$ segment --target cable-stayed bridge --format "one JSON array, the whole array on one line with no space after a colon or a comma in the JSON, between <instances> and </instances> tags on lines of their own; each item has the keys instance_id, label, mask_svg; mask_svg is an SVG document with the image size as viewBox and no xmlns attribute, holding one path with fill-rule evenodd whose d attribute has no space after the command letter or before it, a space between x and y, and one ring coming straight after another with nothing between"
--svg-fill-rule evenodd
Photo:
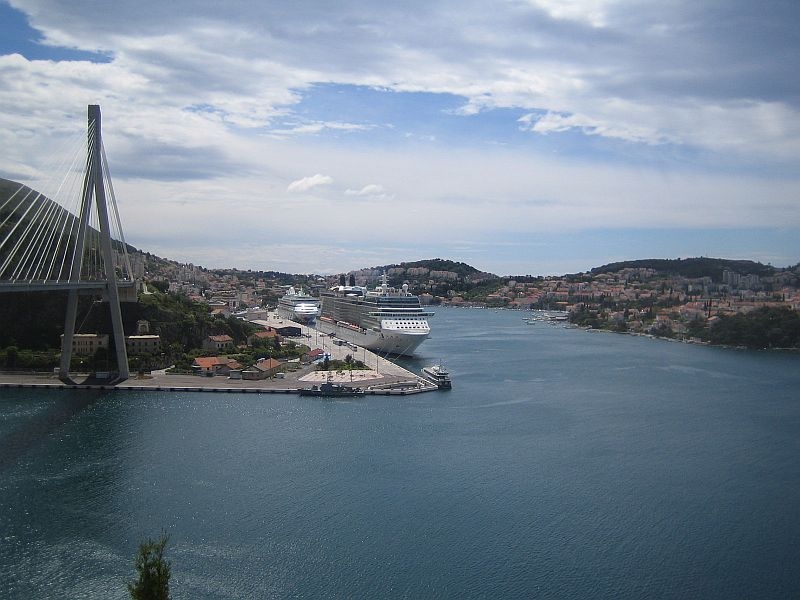
<instances>
[{"instance_id":1,"label":"cable-stayed bridge","mask_svg":"<svg viewBox=\"0 0 800 600\"><path fill-rule=\"evenodd\" d=\"M84 156L75 155L55 193L48 197L25 186L21 185L4 200L0 199L0 293L67 291L67 303L60 366L60 379L71 383L70 368L76 324L79 294L99 295L107 302L110 313L117 367L116 381L127 380L129 373L120 304L120 299L135 300L136 290L102 140L100 106L89 104L87 142Z\"/></svg>"}]
</instances>

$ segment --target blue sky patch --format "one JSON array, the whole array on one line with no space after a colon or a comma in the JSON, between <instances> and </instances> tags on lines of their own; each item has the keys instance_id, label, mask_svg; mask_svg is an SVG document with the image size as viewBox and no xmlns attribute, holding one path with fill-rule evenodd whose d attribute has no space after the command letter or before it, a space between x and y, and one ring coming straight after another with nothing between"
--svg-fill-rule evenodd
<instances>
[{"instance_id":1,"label":"blue sky patch","mask_svg":"<svg viewBox=\"0 0 800 600\"><path fill-rule=\"evenodd\" d=\"M107 63L111 61L111 56L109 55L47 45L42 43L42 35L36 30L31 28L25 15L4 2L0 2L0 55L19 54L30 60L75 61L88 61L98 63Z\"/></svg>"}]
</instances>

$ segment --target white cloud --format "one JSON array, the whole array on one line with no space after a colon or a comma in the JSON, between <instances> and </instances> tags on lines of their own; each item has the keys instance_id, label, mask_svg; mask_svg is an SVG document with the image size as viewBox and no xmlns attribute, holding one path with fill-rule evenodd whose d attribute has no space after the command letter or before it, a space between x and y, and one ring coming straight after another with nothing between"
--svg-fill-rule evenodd
<instances>
[{"instance_id":1,"label":"white cloud","mask_svg":"<svg viewBox=\"0 0 800 600\"><path fill-rule=\"evenodd\" d=\"M294 135L313 135L328 131L342 131L346 132L363 131L372 128L369 126L351 123L337 122L320 122L303 123L287 128L272 129L269 134L279 137Z\"/></svg>"},{"instance_id":2,"label":"white cloud","mask_svg":"<svg viewBox=\"0 0 800 600\"><path fill-rule=\"evenodd\" d=\"M545 115L540 116L530 113L518 119L523 130L545 135L552 133L566 132L572 129L577 129L587 135L596 135L620 139L631 142L651 144L662 143L669 141L664 134L659 131L635 126L631 124L624 128L619 127L593 119L584 115L576 114L564 115L548 111Z\"/></svg>"},{"instance_id":3,"label":"white cloud","mask_svg":"<svg viewBox=\"0 0 800 600\"><path fill-rule=\"evenodd\" d=\"M386 197L385 189L381 185L375 184L368 184L358 190L348 189L345 192L346 195L362 197Z\"/></svg>"},{"instance_id":4,"label":"white cloud","mask_svg":"<svg viewBox=\"0 0 800 600\"><path fill-rule=\"evenodd\" d=\"M542 9L555 19L563 19L587 22L594 27L603 27L606 23L606 10L608 6L617 3L613 0L530 0L531 4Z\"/></svg>"},{"instance_id":5,"label":"white cloud","mask_svg":"<svg viewBox=\"0 0 800 600\"><path fill-rule=\"evenodd\" d=\"M316 187L333 184L333 178L329 176L320 174L315 174L315 175L303 178L292 182L288 185L287 190L289 192L304 192Z\"/></svg>"}]
</instances>

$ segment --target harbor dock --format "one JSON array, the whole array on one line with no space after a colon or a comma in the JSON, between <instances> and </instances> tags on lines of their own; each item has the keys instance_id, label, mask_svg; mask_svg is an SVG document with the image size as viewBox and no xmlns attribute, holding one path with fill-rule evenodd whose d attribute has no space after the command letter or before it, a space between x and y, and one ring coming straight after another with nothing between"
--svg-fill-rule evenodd
<instances>
[{"instance_id":1,"label":"harbor dock","mask_svg":"<svg viewBox=\"0 0 800 600\"><path fill-rule=\"evenodd\" d=\"M342 343L310 326L285 319L271 312L268 319L257 323L273 327L290 326L299 328L302 334L294 341L307 345L312 349L319 348L329 355L332 360L343 360L348 355L364 363L370 370L334 371L318 371L316 364L305 365L295 363L278 377L261 380L246 380L220 376L209 377L187 374L172 374L162 370L134 376L115 385L95 381L90 384L76 383L84 379L78 374L74 374L75 384L65 384L53 373L0 373L0 388L79 389L126 391L152 391L292 394L303 388L329 381L363 389L366 395L406 395L434 391L438 388L425 379L366 349Z\"/></svg>"}]
</instances>

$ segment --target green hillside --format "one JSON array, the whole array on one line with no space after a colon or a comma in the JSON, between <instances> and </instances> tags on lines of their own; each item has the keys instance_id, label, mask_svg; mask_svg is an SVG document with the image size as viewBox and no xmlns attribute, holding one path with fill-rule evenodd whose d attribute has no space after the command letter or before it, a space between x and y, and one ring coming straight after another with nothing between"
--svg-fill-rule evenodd
<instances>
[{"instance_id":1,"label":"green hillside","mask_svg":"<svg viewBox=\"0 0 800 600\"><path fill-rule=\"evenodd\" d=\"M594 275L617 272L623 269L638 268L652 269L661 274L692 278L711 277L714 282L721 282L723 273L726 269L743 275L754 274L761 277L773 275L777 269L771 266L748 260L735 260L701 257L699 258L675 259L645 259L611 263L591 269L590 273Z\"/></svg>"}]
</instances>

